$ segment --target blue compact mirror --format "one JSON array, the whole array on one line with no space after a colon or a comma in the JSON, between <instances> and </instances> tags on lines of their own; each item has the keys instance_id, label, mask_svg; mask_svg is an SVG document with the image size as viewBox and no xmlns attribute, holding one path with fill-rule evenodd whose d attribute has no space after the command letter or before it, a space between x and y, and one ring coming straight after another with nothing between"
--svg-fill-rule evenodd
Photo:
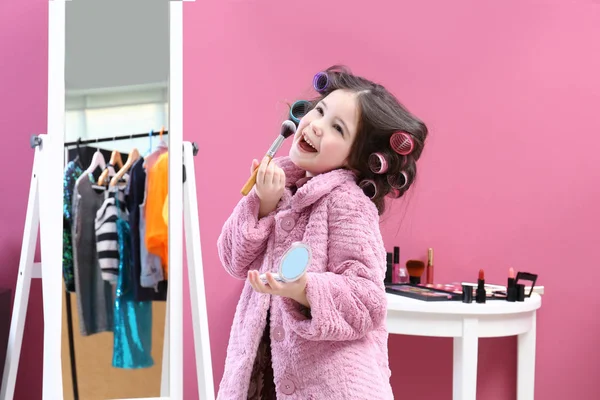
<instances>
[{"instance_id":1,"label":"blue compact mirror","mask_svg":"<svg viewBox=\"0 0 600 400\"><path fill-rule=\"evenodd\" d=\"M310 264L312 257L312 255L310 247L304 243L300 242L294 242L281 259L278 271L278 273L274 275L275 280L282 282L292 282L298 280L303 275ZM267 282L265 274L261 274L260 277L263 282Z\"/></svg>"}]
</instances>

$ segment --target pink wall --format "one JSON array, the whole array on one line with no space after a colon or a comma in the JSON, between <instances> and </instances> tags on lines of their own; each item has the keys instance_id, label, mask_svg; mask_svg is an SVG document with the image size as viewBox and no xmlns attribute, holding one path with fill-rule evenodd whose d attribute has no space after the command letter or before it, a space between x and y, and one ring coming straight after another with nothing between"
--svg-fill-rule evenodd
<instances>
[{"instance_id":1,"label":"pink wall","mask_svg":"<svg viewBox=\"0 0 600 400\"><path fill-rule=\"evenodd\" d=\"M185 139L199 142L200 152L196 159L204 264L206 276L215 385L220 382L231 321L242 283L229 278L218 261L216 242L221 226L237 202L252 158L261 156L276 135L285 111L284 101L293 101L308 92L313 73L333 63L346 63L356 71L381 81L428 123L432 134L421 164L420 179L408 203L400 200L383 225L388 250L398 244L402 249L402 259L424 257L428 246L435 247L438 281L474 280L479 269L484 267L489 281L504 282L509 266L538 273L548 292L538 319L537 398L548 400L567 398L600 398L598 367L600 325L596 315L577 311L580 306L590 310L600 304L594 289L600 277L597 253L600 218L600 169L597 164L600 141L600 5L589 2L544 2L525 0L499 3L468 0L462 2L430 1L412 2L378 1L369 9L360 2L307 0L302 2L206 0L185 4ZM451 398L452 340L393 336L389 339L394 391L400 399ZM480 346L478 400L515 399L515 339L482 339ZM186 400L196 397L189 306L186 324Z\"/></svg>"},{"instance_id":2,"label":"pink wall","mask_svg":"<svg viewBox=\"0 0 600 400\"><path fill-rule=\"evenodd\" d=\"M0 159L1 182L4 191L0 216L0 287L9 288L14 291L18 268L33 157L33 151L29 146L29 135L35 133L44 133L46 129L47 99L47 62L48 0L27 0L23 1L0 1L0 52L2 59L0 63L0 107L2 155ZM42 391L42 365L40 361L42 346L43 319L41 297L41 284L33 281L29 304L16 390L14 399L40 399ZM8 317L0 315L2 319Z\"/></svg>"}]
</instances>

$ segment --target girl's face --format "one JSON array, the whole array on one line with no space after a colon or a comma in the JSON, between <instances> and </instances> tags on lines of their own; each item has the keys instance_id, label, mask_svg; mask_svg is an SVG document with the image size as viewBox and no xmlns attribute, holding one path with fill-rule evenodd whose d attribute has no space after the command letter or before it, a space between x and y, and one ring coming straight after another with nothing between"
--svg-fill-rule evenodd
<instances>
[{"instance_id":1,"label":"girl's face","mask_svg":"<svg viewBox=\"0 0 600 400\"><path fill-rule=\"evenodd\" d=\"M307 176L313 176L345 166L348 157L357 132L358 118L359 114L356 93L344 90L335 90L322 100L308 113L301 119L289 154L290 158L295 165L307 171Z\"/></svg>"}]
</instances>

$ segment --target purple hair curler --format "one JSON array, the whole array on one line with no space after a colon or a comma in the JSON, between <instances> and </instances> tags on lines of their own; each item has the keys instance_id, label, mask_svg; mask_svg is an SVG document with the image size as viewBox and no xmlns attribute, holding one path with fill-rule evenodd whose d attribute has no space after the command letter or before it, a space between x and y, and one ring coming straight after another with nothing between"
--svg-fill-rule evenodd
<instances>
[{"instance_id":1,"label":"purple hair curler","mask_svg":"<svg viewBox=\"0 0 600 400\"><path fill-rule=\"evenodd\" d=\"M390 145L394 151L400 155L406 156L412 152L414 148L414 142L412 138L409 134L405 132L400 131L392 134L390 138Z\"/></svg>"},{"instance_id":2,"label":"purple hair curler","mask_svg":"<svg viewBox=\"0 0 600 400\"><path fill-rule=\"evenodd\" d=\"M316 91L321 94L323 94L325 90L329 87L329 80L328 75L324 72L319 72L314 76L313 81L313 86Z\"/></svg>"},{"instance_id":3,"label":"purple hair curler","mask_svg":"<svg viewBox=\"0 0 600 400\"><path fill-rule=\"evenodd\" d=\"M387 158L382 153L375 152L370 155L368 160L368 164L371 171L376 174L382 174L388 171L388 165Z\"/></svg>"},{"instance_id":4,"label":"purple hair curler","mask_svg":"<svg viewBox=\"0 0 600 400\"><path fill-rule=\"evenodd\" d=\"M367 196L371 199L373 199L377 194L377 187L374 181L372 180L367 179L367 180L360 181L359 186Z\"/></svg>"},{"instance_id":5,"label":"purple hair curler","mask_svg":"<svg viewBox=\"0 0 600 400\"><path fill-rule=\"evenodd\" d=\"M388 174L387 180L389 185L395 189L400 190L404 188L407 185L408 181L408 177L405 171L401 171L399 174L389 175Z\"/></svg>"}]
</instances>

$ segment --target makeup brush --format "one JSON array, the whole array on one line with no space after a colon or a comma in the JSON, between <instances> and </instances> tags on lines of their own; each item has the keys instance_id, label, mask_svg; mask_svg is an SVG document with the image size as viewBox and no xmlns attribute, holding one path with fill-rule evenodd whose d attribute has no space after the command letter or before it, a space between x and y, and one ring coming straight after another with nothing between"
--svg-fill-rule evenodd
<instances>
[{"instance_id":1,"label":"makeup brush","mask_svg":"<svg viewBox=\"0 0 600 400\"><path fill-rule=\"evenodd\" d=\"M421 281L421 276L425 268L425 262L418 260L408 260L406 263L406 267L408 271L410 278L410 284L419 284Z\"/></svg>"},{"instance_id":2,"label":"makeup brush","mask_svg":"<svg viewBox=\"0 0 600 400\"><path fill-rule=\"evenodd\" d=\"M296 132L296 126L291 120L287 120L282 123L280 133L269 149L266 155L270 160L274 157L276 153L283 143L283 141L292 135ZM253 186L255 185L258 171L258 166L254 171L251 176L241 190L241 194L245 196L249 193Z\"/></svg>"}]
</instances>

